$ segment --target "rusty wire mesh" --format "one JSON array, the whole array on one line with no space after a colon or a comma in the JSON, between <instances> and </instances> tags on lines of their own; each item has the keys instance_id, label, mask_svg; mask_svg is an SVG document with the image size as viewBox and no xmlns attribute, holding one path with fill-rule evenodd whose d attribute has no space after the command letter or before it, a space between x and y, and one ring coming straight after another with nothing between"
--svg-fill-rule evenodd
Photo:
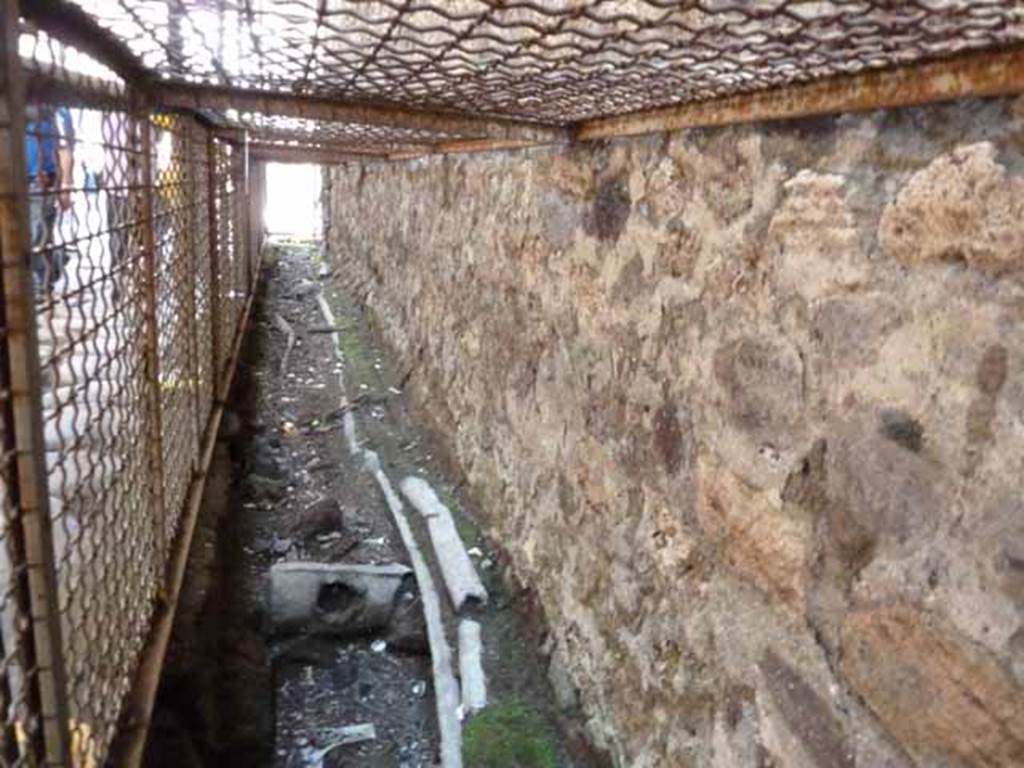
<instances>
[{"instance_id":1,"label":"rusty wire mesh","mask_svg":"<svg viewBox=\"0 0 1024 768\"><path fill-rule=\"evenodd\" d=\"M194 283L194 315L196 332L194 336L195 346L194 353L198 403L198 414L203 415L210 413L214 400L216 385L215 374L217 367L214 358L212 325L213 321L212 283L213 257L210 227L210 178L211 161L209 156L211 143L207 131L193 122L189 132L190 170L188 194L191 204L192 215L190 221L192 254L191 260ZM197 329L211 329L210 333L199 333Z\"/></svg>"},{"instance_id":2,"label":"rusty wire mesh","mask_svg":"<svg viewBox=\"0 0 1024 768\"><path fill-rule=\"evenodd\" d=\"M112 736L121 701L131 683L131 671L145 639L154 596L161 578L160 547L152 494L154 468L146 445L154 427L143 339L147 312L143 283L141 195L146 186L138 140L140 120L121 112L78 109L66 111L75 134L73 139L59 138L90 171L89 179L80 174L62 194L49 181L31 180L29 204L34 232L32 256L38 291L37 313L44 387L42 402L48 481L71 718L81 735L83 754L93 761ZM42 141L58 110L54 105L30 104Z\"/></svg>"},{"instance_id":3,"label":"rusty wire mesh","mask_svg":"<svg viewBox=\"0 0 1024 768\"><path fill-rule=\"evenodd\" d=\"M561 123L740 93L1017 43L1024 41L1024 10L1016 0L814 0L419 0L288 0L75 0L136 53L145 66L171 81L213 83L257 90L399 104Z\"/></svg>"},{"instance_id":4,"label":"rusty wire mesh","mask_svg":"<svg viewBox=\"0 0 1024 768\"><path fill-rule=\"evenodd\" d=\"M64 673L69 737L74 765L99 766L107 757L164 589L169 556L198 473L214 403L228 376L230 343L236 338L252 283L254 251L243 236L245 151L220 140L192 117L137 111L116 90L103 92L96 106L73 106L34 98L23 105L25 160L36 159L35 169L13 183L24 186L34 292L18 298L34 310L41 384L37 405L45 455L45 484L53 527L52 556ZM12 350L0 311L0 338L4 364L0 366L0 509L0 576L0 713L0 765L25 765L40 728L39 704L28 699L34 674L24 553L20 551L19 478L15 472L10 386L4 370ZM21 56L34 58L25 69L33 95L32 77L40 72L77 79L67 60L81 58L54 42L23 35ZM62 172L62 157L71 158L71 179Z\"/></svg>"},{"instance_id":5,"label":"rusty wire mesh","mask_svg":"<svg viewBox=\"0 0 1024 768\"><path fill-rule=\"evenodd\" d=\"M231 172L232 182L230 196L231 214L224 217L230 219L233 225L232 260L232 316L234 320L232 328L236 328L241 319L245 301L249 292L251 272L248 243L249 232L244 224L247 201L245 197L236 193L241 189L248 189L249 164L245 152L235 149L231 156Z\"/></svg>"}]
</instances>

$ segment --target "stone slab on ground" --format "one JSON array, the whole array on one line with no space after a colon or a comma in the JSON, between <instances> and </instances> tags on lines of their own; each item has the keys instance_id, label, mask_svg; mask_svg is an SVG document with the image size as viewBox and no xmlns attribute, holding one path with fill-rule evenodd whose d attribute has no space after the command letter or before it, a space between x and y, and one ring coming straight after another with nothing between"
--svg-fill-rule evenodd
<instances>
[{"instance_id":1,"label":"stone slab on ground","mask_svg":"<svg viewBox=\"0 0 1024 768\"><path fill-rule=\"evenodd\" d=\"M270 570L270 618L275 631L284 633L299 632L318 634L358 635L386 627L394 610L395 599L404 579L412 573L410 569L400 564L374 565L356 565L303 562L286 562L273 565Z\"/></svg>"}]
</instances>

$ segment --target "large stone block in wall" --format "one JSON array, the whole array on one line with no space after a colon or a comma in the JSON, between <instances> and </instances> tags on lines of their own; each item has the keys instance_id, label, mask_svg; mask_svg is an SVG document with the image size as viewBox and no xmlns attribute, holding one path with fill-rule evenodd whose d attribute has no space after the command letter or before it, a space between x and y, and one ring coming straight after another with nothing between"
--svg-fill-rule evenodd
<instances>
[{"instance_id":1,"label":"large stone block in wall","mask_svg":"<svg viewBox=\"0 0 1024 768\"><path fill-rule=\"evenodd\" d=\"M796 612L801 610L806 589L806 560L812 532L811 521L794 508L784 509L778 494L754 488L734 474L713 455L705 451L697 457L697 509L699 522L706 537L706 544L718 550L727 564L739 574Z\"/></svg>"},{"instance_id":2,"label":"large stone block in wall","mask_svg":"<svg viewBox=\"0 0 1024 768\"><path fill-rule=\"evenodd\" d=\"M750 433L757 440L776 441L802 420L804 415L803 378L803 362L798 351L782 339L766 337L757 338L745 336L722 345L714 355L714 375L725 393L727 412L731 420L738 428Z\"/></svg>"},{"instance_id":3,"label":"large stone block in wall","mask_svg":"<svg viewBox=\"0 0 1024 768\"><path fill-rule=\"evenodd\" d=\"M848 739L840 722L826 698L773 650L769 649L758 664L766 688L782 721L798 741L790 747L786 757L793 763L802 762L793 751L798 750L808 756L807 764L820 768L856 768L855 749Z\"/></svg>"},{"instance_id":4,"label":"large stone block in wall","mask_svg":"<svg viewBox=\"0 0 1024 768\"><path fill-rule=\"evenodd\" d=\"M860 234L854 217L845 200L845 177L834 174L823 174L804 169L784 184L786 195L784 202L773 215L768 233L776 248L776 278L782 291L797 294L808 300L854 287L866 279L867 267L859 248Z\"/></svg>"},{"instance_id":5,"label":"large stone block in wall","mask_svg":"<svg viewBox=\"0 0 1024 768\"><path fill-rule=\"evenodd\" d=\"M949 504L942 467L922 453L920 425L908 414L896 409L879 408L877 414L866 410L850 422L833 424L826 454L828 501L826 513L832 552L855 570L877 555L903 556L926 541L943 519Z\"/></svg>"},{"instance_id":6,"label":"large stone block in wall","mask_svg":"<svg viewBox=\"0 0 1024 768\"><path fill-rule=\"evenodd\" d=\"M907 605L859 610L848 617L842 629L842 669L848 680L890 732L925 766L974 766L996 768L1024 765L1024 693L993 660Z\"/></svg>"},{"instance_id":7,"label":"large stone block in wall","mask_svg":"<svg viewBox=\"0 0 1024 768\"><path fill-rule=\"evenodd\" d=\"M1011 174L997 160L997 149L991 142L984 142L961 147L935 160L927 167L914 175L883 213L879 230L879 240L885 254L909 264L932 262L965 263L988 272L999 273L1020 269L1024 264L1024 176Z\"/></svg>"}]
</instances>

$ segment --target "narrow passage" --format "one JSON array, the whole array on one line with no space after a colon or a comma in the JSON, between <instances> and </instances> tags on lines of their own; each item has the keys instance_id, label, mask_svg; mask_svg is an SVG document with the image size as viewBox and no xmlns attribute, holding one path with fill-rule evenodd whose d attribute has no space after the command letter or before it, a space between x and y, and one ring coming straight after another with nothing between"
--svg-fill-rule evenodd
<instances>
[{"instance_id":1,"label":"narrow passage","mask_svg":"<svg viewBox=\"0 0 1024 768\"><path fill-rule=\"evenodd\" d=\"M457 710L465 766L543 768L589 764L569 756L564 732L578 729L572 714L556 704L539 650L544 635L529 592L507 585L504 560L473 524L471 509L430 434L416 425L402 388L403 376L376 341L363 314L336 284L315 242L280 242L267 248L262 285L193 547L146 765L236 765L423 768L442 764L434 679L419 587L392 513L361 452L353 453L345 437L346 418L356 429L360 446L376 453L431 573L455 676L470 674L472 650L459 657L460 639L471 647L479 623L484 689L466 684ZM456 535L486 593L486 603L471 597L457 615L438 560L425 517L402 491L420 488L452 513ZM325 320L321 295L331 316Z\"/></svg>"}]
</instances>

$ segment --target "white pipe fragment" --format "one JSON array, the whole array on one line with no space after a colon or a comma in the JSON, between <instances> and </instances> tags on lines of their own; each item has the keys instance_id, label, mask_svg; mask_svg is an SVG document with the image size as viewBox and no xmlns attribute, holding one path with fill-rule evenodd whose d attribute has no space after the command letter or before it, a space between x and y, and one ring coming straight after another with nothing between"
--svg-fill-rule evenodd
<instances>
[{"instance_id":1,"label":"white pipe fragment","mask_svg":"<svg viewBox=\"0 0 1024 768\"><path fill-rule=\"evenodd\" d=\"M481 625L475 621L464 619L458 625L458 653L459 671L462 695L462 706L465 714L470 715L484 709L487 703L486 684L482 663Z\"/></svg>"},{"instance_id":2,"label":"white pipe fragment","mask_svg":"<svg viewBox=\"0 0 1024 768\"><path fill-rule=\"evenodd\" d=\"M432 544L454 608L459 613L470 599L482 603L487 603L487 593L464 546L449 509L443 504L429 484L420 477L410 476L400 482L401 490L426 521Z\"/></svg>"}]
</instances>

